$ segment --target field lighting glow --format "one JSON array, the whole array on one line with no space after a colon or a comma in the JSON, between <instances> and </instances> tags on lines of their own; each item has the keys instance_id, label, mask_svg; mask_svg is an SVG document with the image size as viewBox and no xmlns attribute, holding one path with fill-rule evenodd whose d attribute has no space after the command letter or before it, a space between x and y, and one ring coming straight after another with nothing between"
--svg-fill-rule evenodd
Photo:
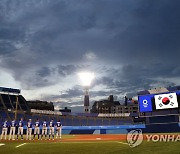
<instances>
[{"instance_id":1,"label":"field lighting glow","mask_svg":"<svg viewBox=\"0 0 180 154\"><path fill-rule=\"evenodd\" d=\"M92 81L93 80L95 76L94 77L94 73L88 72L82 72L78 73L78 75L82 82L83 86L90 86Z\"/></svg>"}]
</instances>

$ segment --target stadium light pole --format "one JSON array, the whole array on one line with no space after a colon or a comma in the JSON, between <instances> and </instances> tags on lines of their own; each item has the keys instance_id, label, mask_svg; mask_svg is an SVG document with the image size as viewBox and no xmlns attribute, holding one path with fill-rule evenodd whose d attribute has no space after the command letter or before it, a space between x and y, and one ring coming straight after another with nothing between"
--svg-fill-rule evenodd
<instances>
[{"instance_id":1,"label":"stadium light pole","mask_svg":"<svg viewBox=\"0 0 180 154\"><path fill-rule=\"evenodd\" d=\"M17 120L17 114L19 101L19 95L17 95L16 98L16 103L15 116L15 120Z\"/></svg>"},{"instance_id":2,"label":"stadium light pole","mask_svg":"<svg viewBox=\"0 0 180 154\"><path fill-rule=\"evenodd\" d=\"M94 73L88 72L80 72L82 73L78 73L78 75L80 79L82 82L82 86L83 86L85 91L84 96L84 112L87 113L89 112L89 90L91 83L94 78Z\"/></svg>"}]
</instances>

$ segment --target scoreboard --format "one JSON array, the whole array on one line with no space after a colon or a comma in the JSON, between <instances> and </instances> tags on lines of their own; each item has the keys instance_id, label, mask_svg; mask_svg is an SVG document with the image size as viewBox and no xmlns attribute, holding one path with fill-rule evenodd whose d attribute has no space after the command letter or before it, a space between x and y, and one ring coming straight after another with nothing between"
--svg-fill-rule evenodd
<instances>
[{"instance_id":1,"label":"scoreboard","mask_svg":"<svg viewBox=\"0 0 180 154\"><path fill-rule=\"evenodd\" d=\"M142 112L150 112L162 110L163 110L180 109L180 91L177 91L173 92L168 92L156 94L152 94L142 95L138 96L139 107L139 111Z\"/></svg>"}]
</instances>

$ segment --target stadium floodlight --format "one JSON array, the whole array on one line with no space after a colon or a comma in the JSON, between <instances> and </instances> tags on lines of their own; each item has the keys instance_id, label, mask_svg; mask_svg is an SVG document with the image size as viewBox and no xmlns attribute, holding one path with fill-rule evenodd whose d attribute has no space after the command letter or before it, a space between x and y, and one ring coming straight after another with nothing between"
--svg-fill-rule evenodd
<instances>
[{"instance_id":1,"label":"stadium floodlight","mask_svg":"<svg viewBox=\"0 0 180 154\"><path fill-rule=\"evenodd\" d=\"M94 73L88 72L82 72L78 74L78 75L82 82L82 84L85 90L84 99L84 110L87 114L89 112L89 108L88 110L89 106L89 88L91 84L91 83L95 76L94 77Z\"/></svg>"},{"instance_id":2,"label":"stadium floodlight","mask_svg":"<svg viewBox=\"0 0 180 154\"><path fill-rule=\"evenodd\" d=\"M82 82L83 86L88 87L90 86L92 81L94 78L94 73L86 72L82 72L78 74Z\"/></svg>"}]
</instances>

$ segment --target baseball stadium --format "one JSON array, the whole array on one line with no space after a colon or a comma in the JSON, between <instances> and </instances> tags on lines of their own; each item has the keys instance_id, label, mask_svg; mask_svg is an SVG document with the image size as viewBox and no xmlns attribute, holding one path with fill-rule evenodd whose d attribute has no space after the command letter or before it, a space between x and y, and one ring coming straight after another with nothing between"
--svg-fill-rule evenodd
<instances>
[{"instance_id":1,"label":"baseball stadium","mask_svg":"<svg viewBox=\"0 0 180 154\"><path fill-rule=\"evenodd\" d=\"M180 86L175 86L177 87L158 88L147 90L137 92L138 97L137 106L138 108L137 112L128 111L121 113L112 112L100 113L93 113L88 111L89 103L89 95L86 91L84 98L85 113L79 113L60 111L48 110L45 106L40 108L32 107L32 104L21 95L20 89L7 88L3 87L0 88L0 120L1 128L0 153L45 153L94 153L92 152L101 153L142 153L146 152L157 153L179 153L179 149L178 147L180 139L179 133L180 131L180 118L179 114L180 108ZM9 130L14 126L14 134ZM58 125L61 131L58 134ZM42 133L45 127L46 127L45 133ZM30 131L30 136L26 133ZM125 106L128 107L127 103Z\"/></svg>"},{"instance_id":2,"label":"baseball stadium","mask_svg":"<svg viewBox=\"0 0 180 154\"><path fill-rule=\"evenodd\" d=\"M180 0L0 0L0 154L180 154L180 46Z\"/></svg>"}]
</instances>

